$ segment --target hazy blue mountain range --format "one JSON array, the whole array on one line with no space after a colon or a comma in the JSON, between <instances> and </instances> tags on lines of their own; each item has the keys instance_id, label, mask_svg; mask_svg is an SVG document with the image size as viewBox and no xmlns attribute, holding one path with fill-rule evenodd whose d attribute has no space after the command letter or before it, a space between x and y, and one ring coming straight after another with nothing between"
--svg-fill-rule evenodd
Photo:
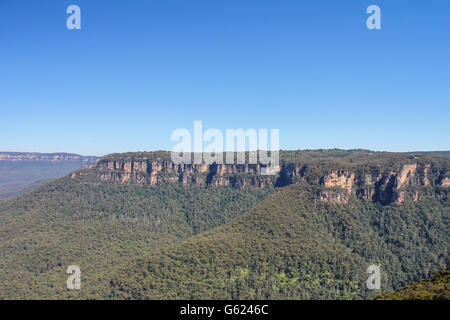
<instances>
[{"instance_id":1,"label":"hazy blue mountain range","mask_svg":"<svg viewBox=\"0 0 450 320\"><path fill-rule=\"evenodd\" d=\"M43 153L2 152L1 152L0 153L0 199L11 197L30 191L48 181L68 174L72 171L80 168L94 165L97 157L88 157L75 154L63 153L53 153L49 154Z\"/></svg>"}]
</instances>

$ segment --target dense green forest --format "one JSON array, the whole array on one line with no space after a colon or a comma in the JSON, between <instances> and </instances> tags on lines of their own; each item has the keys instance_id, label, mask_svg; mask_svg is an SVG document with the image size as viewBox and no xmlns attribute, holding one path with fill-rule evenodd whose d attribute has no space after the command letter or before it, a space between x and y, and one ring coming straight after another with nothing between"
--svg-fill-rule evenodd
<instances>
[{"instance_id":1,"label":"dense green forest","mask_svg":"<svg viewBox=\"0 0 450 320\"><path fill-rule=\"evenodd\" d=\"M449 212L448 199L429 199L420 203L385 207L375 203L355 200L347 204L321 204L316 202L314 188L305 184L298 183L284 188L272 194L248 213L228 224L190 238L165 249L161 253L138 261L124 270L111 283L114 298L152 299L349 299L369 297L377 293L368 291L366 284L366 268L372 264L379 265L382 271L382 290L392 290L420 277L428 276L437 269L445 267L449 263L448 248L449 238L447 221Z\"/></svg>"},{"instance_id":2,"label":"dense green forest","mask_svg":"<svg viewBox=\"0 0 450 320\"><path fill-rule=\"evenodd\" d=\"M394 292L387 292L379 295L374 299L381 300L450 300L450 267L447 268L438 272L430 279L421 279L420 281L414 282L403 288Z\"/></svg>"},{"instance_id":3,"label":"dense green forest","mask_svg":"<svg viewBox=\"0 0 450 320\"><path fill-rule=\"evenodd\" d=\"M361 299L374 297L382 292L395 290L421 278L429 278L433 273L449 265L449 188L444 185L450 168L450 159L439 155L400 153L381 153L362 150L321 150L317 151L281 151L282 171L272 179L277 183L261 185L244 184L217 186L174 181L153 185L101 180L98 168L78 170L76 174L52 181L27 194L0 202L0 299L49 299L64 298L87 299L256 299ZM168 161L168 152L136 153L110 155L99 161ZM82 273L82 290L67 290L65 269L70 265L79 265ZM381 290L368 290L366 268L372 264L380 265L382 275ZM326 174L337 171L330 181L351 180L354 185L351 193L338 186L325 188ZM417 163L417 172L401 170L403 165ZM401 192L407 194L401 203L391 196ZM239 174L239 179L253 181L251 175ZM371 185L367 185L367 175L375 179ZM360 196L368 190L373 192L373 196ZM387 195L389 201L378 201Z\"/></svg>"},{"instance_id":4,"label":"dense green forest","mask_svg":"<svg viewBox=\"0 0 450 320\"><path fill-rule=\"evenodd\" d=\"M67 177L47 184L26 195L0 202L0 298L61 298L65 297L108 298L108 286L112 273L121 264L126 264L145 253L149 254L175 241L227 222L248 210L269 193L270 189L249 188L245 190L239 190L227 187L210 189L195 187L183 187L177 184L170 184L157 188L126 186L110 183L98 183L89 180L79 181ZM83 289L79 292L66 290L66 268L71 264L79 265L83 275Z\"/></svg>"}]
</instances>

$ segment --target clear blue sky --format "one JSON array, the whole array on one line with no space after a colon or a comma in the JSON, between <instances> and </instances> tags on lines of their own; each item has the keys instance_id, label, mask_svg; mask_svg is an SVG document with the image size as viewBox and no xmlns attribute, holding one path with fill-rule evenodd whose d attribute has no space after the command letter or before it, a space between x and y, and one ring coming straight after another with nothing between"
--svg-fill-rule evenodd
<instances>
[{"instance_id":1,"label":"clear blue sky","mask_svg":"<svg viewBox=\"0 0 450 320\"><path fill-rule=\"evenodd\" d=\"M450 150L450 1L416 0L374 1L224 0L75 1L55 0L40 1L0 0L0 151L73 152L92 155L143 150L171 149L170 133L177 128L193 129L193 120L202 120L204 128L280 128L280 144L282 149L329 148L360 148L393 151L430 150ZM371 3L381 6L382 30L367 30L366 25L366 9ZM71 4L79 5L82 12L82 30L66 29L66 7Z\"/></svg>"}]
</instances>

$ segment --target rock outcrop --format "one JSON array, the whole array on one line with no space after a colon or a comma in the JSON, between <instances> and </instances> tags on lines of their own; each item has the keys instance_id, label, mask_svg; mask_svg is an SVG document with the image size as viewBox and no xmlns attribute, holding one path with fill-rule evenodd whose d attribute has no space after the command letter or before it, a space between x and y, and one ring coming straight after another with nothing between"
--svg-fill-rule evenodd
<instances>
[{"instance_id":1,"label":"rock outcrop","mask_svg":"<svg viewBox=\"0 0 450 320\"><path fill-rule=\"evenodd\" d=\"M168 182L179 182L186 185L188 184L222 186L231 185L237 187L244 187L250 185L261 187L274 185L274 180L272 176L267 176L261 175L262 166L259 164L237 164L233 165L221 164L176 164L168 160L162 161L149 161L145 160L133 161L118 161L100 161L97 167L99 174L99 178L104 181L114 181L122 183L130 182L134 182L140 185L156 185Z\"/></svg>"},{"instance_id":2,"label":"rock outcrop","mask_svg":"<svg viewBox=\"0 0 450 320\"><path fill-rule=\"evenodd\" d=\"M450 187L450 177L446 177L442 179L441 184L442 186L446 187Z\"/></svg>"},{"instance_id":3,"label":"rock outcrop","mask_svg":"<svg viewBox=\"0 0 450 320\"><path fill-rule=\"evenodd\" d=\"M94 171L100 180L121 183L133 183L143 186L152 186L172 182L180 183L184 185L202 185L215 187L228 186L243 188L248 186L263 187L283 186L302 181L310 184L319 186L318 199L323 202L344 203L353 197L363 200L378 202L382 204L398 203L420 200L425 189L437 186L450 187L450 175L446 171L428 163L420 162L393 164L388 168L378 165L347 165L348 169L325 169L331 166L316 162L310 163L286 162L281 161L276 175L269 176L260 174L264 167L260 164L206 164L174 164L166 154L160 156L145 155L136 159L129 155L123 158L117 156L101 159L97 164Z\"/></svg>"},{"instance_id":4,"label":"rock outcrop","mask_svg":"<svg viewBox=\"0 0 450 320\"><path fill-rule=\"evenodd\" d=\"M379 202L383 204L396 203L402 203L408 200L417 201L421 199L421 193L417 188L430 186L436 182L432 177L430 173L431 164L422 164L415 163L411 164L405 164L397 171L393 170L384 175L379 170L375 170L369 173L365 172L358 178L354 172L333 170L324 176L323 181L324 190L319 193L320 199L325 202L346 202L350 198L346 195L355 194L357 198ZM440 184L445 187L450 186L450 178L447 177L442 179ZM330 191L332 188L341 190Z\"/></svg>"},{"instance_id":5,"label":"rock outcrop","mask_svg":"<svg viewBox=\"0 0 450 320\"><path fill-rule=\"evenodd\" d=\"M323 177L323 184L325 188L335 187L339 187L345 190L349 193L351 193L355 182L355 173L351 173L347 171L339 171L333 170Z\"/></svg>"}]
</instances>

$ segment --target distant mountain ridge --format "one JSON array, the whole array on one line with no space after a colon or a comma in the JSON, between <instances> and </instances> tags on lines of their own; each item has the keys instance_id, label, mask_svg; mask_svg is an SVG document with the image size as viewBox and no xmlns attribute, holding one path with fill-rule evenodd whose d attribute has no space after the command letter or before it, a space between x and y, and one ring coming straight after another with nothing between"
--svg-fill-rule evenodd
<instances>
[{"instance_id":1,"label":"distant mountain ridge","mask_svg":"<svg viewBox=\"0 0 450 320\"><path fill-rule=\"evenodd\" d=\"M95 156L83 156L78 154L68 153L45 153L23 152L0 152L0 161L9 161L13 162L18 161L49 161L53 162L62 161L81 161L86 167L94 165L99 158Z\"/></svg>"},{"instance_id":2,"label":"distant mountain ridge","mask_svg":"<svg viewBox=\"0 0 450 320\"><path fill-rule=\"evenodd\" d=\"M77 169L82 168L89 168L94 166L99 157L92 156L85 156L69 153L42 153L20 152L0 152L0 200L28 192L45 183L52 179L64 176Z\"/></svg>"}]
</instances>

